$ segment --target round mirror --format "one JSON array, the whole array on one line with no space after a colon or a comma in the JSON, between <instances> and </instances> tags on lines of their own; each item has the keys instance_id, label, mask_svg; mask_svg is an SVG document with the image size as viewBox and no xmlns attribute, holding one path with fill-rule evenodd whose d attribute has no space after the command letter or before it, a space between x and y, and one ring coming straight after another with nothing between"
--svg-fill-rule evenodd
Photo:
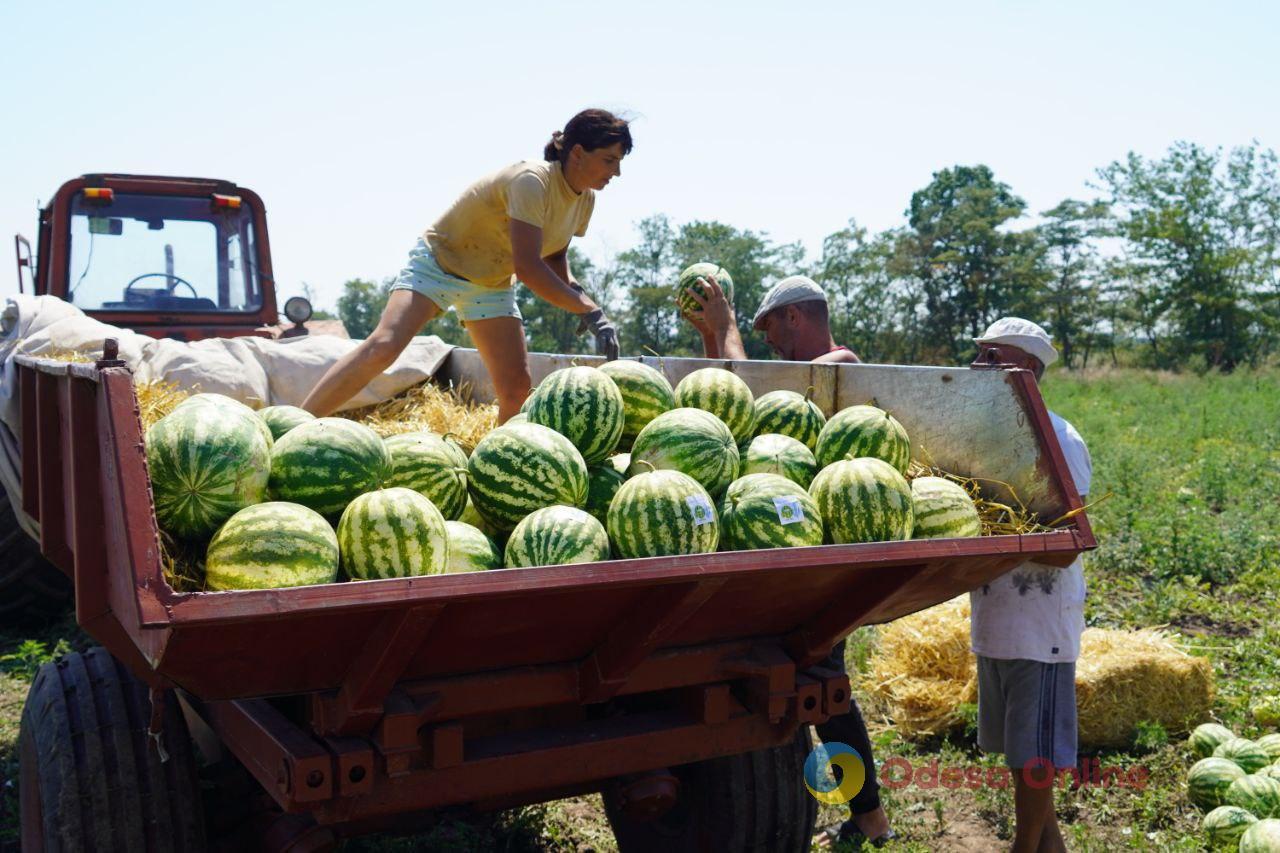
<instances>
[{"instance_id":1,"label":"round mirror","mask_svg":"<svg viewBox=\"0 0 1280 853\"><path fill-rule=\"evenodd\" d=\"M306 322L313 315L313 310L309 300L303 297L295 296L287 300L284 306L284 311L285 315L288 319L296 324L300 324Z\"/></svg>"}]
</instances>

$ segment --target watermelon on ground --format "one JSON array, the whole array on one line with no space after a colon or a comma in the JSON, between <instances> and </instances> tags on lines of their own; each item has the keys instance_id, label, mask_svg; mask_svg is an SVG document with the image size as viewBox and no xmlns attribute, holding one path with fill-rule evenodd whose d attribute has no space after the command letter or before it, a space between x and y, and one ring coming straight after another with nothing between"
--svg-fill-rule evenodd
<instances>
[{"instance_id":1,"label":"watermelon on ground","mask_svg":"<svg viewBox=\"0 0 1280 853\"><path fill-rule=\"evenodd\" d=\"M1205 723L1196 727L1188 737L1188 742L1193 752L1198 756L1202 758L1211 756L1216 748L1221 744L1236 737L1231 730L1217 723Z\"/></svg>"},{"instance_id":2,"label":"watermelon on ground","mask_svg":"<svg viewBox=\"0 0 1280 853\"><path fill-rule=\"evenodd\" d=\"M617 467L606 460L603 464L588 467L588 494L584 507L587 512L603 524L607 522L608 508L617 491L627 479L625 473L620 472Z\"/></svg>"},{"instance_id":3,"label":"watermelon on ground","mask_svg":"<svg viewBox=\"0 0 1280 853\"><path fill-rule=\"evenodd\" d=\"M1258 746L1262 749L1273 762L1280 759L1280 733L1270 733L1259 738L1256 742Z\"/></svg>"},{"instance_id":4,"label":"watermelon on ground","mask_svg":"<svg viewBox=\"0 0 1280 853\"><path fill-rule=\"evenodd\" d=\"M740 478L730 485L720 507L721 550L725 551L812 546L823 544L823 526L816 504L802 486L787 478L773 473L753 473Z\"/></svg>"},{"instance_id":5,"label":"watermelon on ground","mask_svg":"<svg viewBox=\"0 0 1280 853\"><path fill-rule=\"evenodd\" d=\"M1221 744L1214 750L1214 756L1226 758L1235 762L1247 773L1254 773L1271 763L1271 759L1259 744L1249 739L1236 737Z\"/></svg>"},{"instance_id":6,"label":"watermelon on ground","mask_svg":"<svg viewBox=\"0 0 1280 853\"><path fill-rule=\"evenodd\" d=\"M674 469L634 474L618 491L608 511L607 530L616 555L625 558L647 557L714 552L719 540L719 524L710 495L695 479Z\"/></svg>"},{"instance_id":7,"label":"watermelon on ground","mask_svg":"<svg viewBox=\"0 0 1280 853\"><path fill-rule=\"evenodd\" d=\"M1215 808L1205 815L1202 826L1212 846L1237 846L1240 838L1248 827L1259 819L1247 810L1236 806L1226 805Z\"/></svg>"},{"instance_id":8,"label":"watermelon on ground","mask_svg":"<svg viewBox=\"0 0 1280 853\"><path fill-rule=\"evenodd\" d=\"M676 287L675 298L680 311L687 313L694 313L701 310L701 306L685 291L691 288L706 299L707 290L697 279L708 279L714 277L732 307L734 296L734 284L730 273L719 265L708 262L699 262L690 265L681 272Z\"/></svg>"},{"instance_id":9,"label":"watermelon on ground","mask_svg":"<svg viewBox=\"0 0 1280 853\"><path fill-rule=\"evenodd\" d=\"M638 361L619 359L605 363L598 368L613 380L622 395L624 410L624 426L618 446L629 448L638 434L653 418L675 407L674 392L669 382L661 372Z\"/></svg>"},{"instance_id":10,"label":"watermelon on ground","mask_svg":"<svg viewBox=\"0 0 1280 853\"><path fill-rule=\"evenodd\" d=\"M963 487L954 482L941 477L925 476L911 480L914 522L912 539L967 537L975 537L981 534L981 522L975 504Z\"/></svg>"},{"instance_id":11,"label":"watermelon on ground","mask_svg":"<svg viewBox=\"0 0 1280 853\"><path fill-rule=\"evenodd\" d=\"M864 457L851 460L838 461L822 469L815 478L809 489L817 504L830 540L836 544L910 539L914 523L912 491L904 477L892 466L877 458Z\"/></svg>"},{"instance_id":12,"label":"watermelon on ground","mask_svg":"<svg viewBox=\"0 0 1280 853\"><path fill-rule=\"evenodd\" d=\"M529 422L549 427L568 438L581 453L588 466L602 461L616 449L623 430L624 421L623 396L609 375L594 367L570 367L554 371L541 382L532 394L528 411Z\"/></svg>"},{"instance_id":13,"label":"watermelon on ground","mask_svg":"<svg viewBox=\"0 0 1280 853\"><path fill-rule=\"evenodd\" d=\"M1243 769L1229 759L1213 757L1198 760L1189 770L1187 776L1188 794L1191 801L1196 805L1204 809L1210 809L1225 804L1224 797L1229 786L1235 781L1247 775Z\"/></svg>"},{"instance_id":14,"label":"watermelon on ground","mask_svg":"<svg viewBox=\"0 0 1280 853\"><path fill-rule=\"evenodd\" d=\"M276 588L330 583L337 579L339 564L339 546L334 530L322 516L307 507L287 502L266 502L242 509L230 518L211 539L206 552L205 571L206 587L212 591Z\"/></svg>"},{"instance_id":15,"label":"watermelon on ground","mask_svg":"<svg viewBox=\"0 0 1280 853\"><path fill-rule=\"evenodd\" d=\"M1280 781L1262 774L1250 774L1232 781L1223 796L1224 803L1246 809L1259 818L1280 818Z\"/></svg>"},{"instance_id":16,"label":"watermelon on ground","mask_svg":"<svg viewBox=\"0 0 1280 853\"><path fill-rule=\"evenodd\" d=\"M338 517L349 503L361 494L378 489L389 472L389 457L382 439L368 427L346 418L327 417L301 424L282 436L272 450L270 471L270 492L274 499L299 503L329 517Z\"/></svg>"},{"instance_id":17,"label":"watermelon on ground","mask_svg":"<svg viewBox=\"0 0 1280 853\"><path fill-rule=\"evenodd\" d=\"M338 524L337 531L343 569L351 579L366 580L440 574L444 572L448 564L448 542L444 518L432 502L414 489L393 487L361 494L347 506Z\"/></svg>"},{"instance_id":18,"label":"watermelon on ground","mask_svg":"<svg viewBox=\"0 0 1280 853\"><path fill-rule=\"evenodd\" d=\"M580 508L564 506L551 506L529 513L514 529L505 547L504 565L509 568L518 568L604 561L610 557L609 539L604 527L597 519Z\"/></svg>"},{"instance_id":19,"label":"watermelon on ground","mask_svg":"<svg viewBox=\"0 0 1280 853\"><path fill-rule=\"evenodd\" d=\"M384 482L384 487L405 487L418 492L430 500L447 520L456 520L461 514L467 501L467 456L456 444L447 438L430 432L413 432L392 436L384 440L390 463L389 473Z\"/></svg>"},{"instance_id":20,"label":"watermelon on ground","mask_svg":"<svg viewBox=\"0 0 1280 853\"><path fill-rule=\"evenodd\" d=\"M291 429L303 423L315 420L315 416L308 411L299 407L284 405L276 405L267 407L257 411L256 415L266 424L271 433L273 440L277 440Z\"/></svg>"},{"instance_id":21,"label":"watermelon on ground","mask_svg":"<svg viewBox=\"0 0 1280 853\"><path fill-rule=\"evenodd\" d=\"M253 413L214 405L196 405L173 411L150 427L144 440L157 520L161 529L181 540L204 540L236 512L266 499L271 456L270 437L263 438L264 426Z\"/></svg>"},{"instance_id":22,"label":"watermelon on ground","mask_svg":"<svg viewBox=\"0 0 1280 853\"><path fill-rule=\"evenodd\" d=\"M737 477L739 465L738 449L730 429L714 415L698 408L678 408L658 416L643 429L633 445L628 473L632 476L652 470L677 470L697 480L712 496L718 496Z\"/></svg>"},{"instance_id":23,"label":"watermelon on ground","mask_svg":"<svg viewBox=\"0 0 1280 853\"><path fill-rule=\"evenodd\" d=\"M849 458L868 457L878 458L890 464L901 474L906 475L910 462L911 448L908 436L901 424L886 411L869 405L860 405L846 408L835 414L824 426L818 438L815 454L819 466L824 468L835 462Z\"/></svg>"},{"instance_id":24,"label":"watermelon on ground","mask_svg":"<svg viewBox=\"0 0 1280 853\"><path fill-rule=\"evenodd\" d=\"M746 383L734 373L721 368L703 368L688 374L677 385L674 392L676 407L701 409L716 416L728 427L733 435L735 444L741 445L749 441L755 434L755 415L753 395Z\"/></svg>"},{"instance_id":25,"label":"watermelon on ground","mask_svg":"<svg viewBox=\"0 0 1280 853\"><path fill-rule=\"evenodd\" d=\"M1239 847L1239 853L1280 853L1280 819L1269 818L1261 820L1247 827L1241 837Z\"/></svg>"},{"instance_id":26,"label":"watermelon on ground","mask_svg":"<svg viewBox=\"0 0 1280 853\"><path fill-rule=\"evenodd\" d=\"M503 426L490 432L478 442L468 462L468 489L472 502L482 518L499 531L511 531L525 516L538 509L555 505L581 507L587 498L588 476L587 467L580 452L565 436L547 427L532 423Z\"/></svg>"},{"instance_id":27,"label":"watermelon on ground","mask_svg":"<svg viewBox=\"0 0 1280 853\"><path fill-rule=\"evenodd\" d=\"M460 521L445 521L446 532L449 544L449 555L446 573L465 573L502 568L502 554L493 540L473 525Z\"/></svg>"},{"instance_id":28,"label":"watermelon on ground","mask_svg":"<svg viewBox=\"0 0 1280 853\"><path fill-rule=\"evenodd\" d=\"M754 401L757 435L774 433L788 436L801 442L811 451L815 450L820 433L826 422L826 418L819 407L806 396L787 390L779 390L765 393Z\"/></svg>"},{"instance_id":29,"label":"watermelon on ground","mask_svg":"<svg viewBox=\"0 0 1280 853\"><path fill-rule=\"evenodd\" d=\"M770 473L786 477L804 489L808 488L818 470L816 460L807 446L795 438L780 434L765 433L757 436L750 442L742 456L739 472L740 476L759 473Z\"/></svg>"}]
</instances>

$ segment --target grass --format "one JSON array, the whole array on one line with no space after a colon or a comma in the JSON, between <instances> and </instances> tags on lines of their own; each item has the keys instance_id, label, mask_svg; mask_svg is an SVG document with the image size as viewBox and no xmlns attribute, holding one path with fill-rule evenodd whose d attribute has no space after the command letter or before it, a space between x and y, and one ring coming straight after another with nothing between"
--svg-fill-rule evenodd
<instances>
[{"instance_id":1,"label":"grass","mask_svg":"<svg viewBox=\"0 0 1280 853\"><path fill-rule=\"evenodd\" d=\"M1280 695L1280 623L1275 622L1280 588L1280 373L1195 376L1122 370L1081 375L1049 374L1043 390L1050 407L1073 423L1089 445L1094 463L1093 495L1115 494L1090 513L1101 547L1087 559L1088 600L1085 618L1090 625L1129 628L1167 624L1213 662L1219 688L1213 716L1243 736L1262 734L1250 711L1262 698ZM1181 739L1148 724L1138 728L1131 749L1096 755L1101 766L1144 767L1150 776L1144 788L1082 788L1058 793L1058 812L1072 851L1204 850L1199 813L1186 799L1183 782L1189 759ZM577 851L614 849L598 797L582 797L473 820L447 820L427 835L409 839L368 838L346 843L350 851L449 850ZM884 791L887 812L901 840L884 848L891 851L988 850L1008 844L1013 819L1012 792L996 788L910 787ZM0 850L15 847L16 795L14 747L21 704L33 665L66 648L80 648L87 642L68 620L39 633L0 632ZM976 752L973 729L927 743L907 743L890 730L876 734L877 759L901 758L918 767L974 766L984 772L999 762ZM874 629L858 632L847 649L851 667L863 669L875 642ZM821 825L840 820L843 809L822 807Z\"/></svg>"}]
</instances>

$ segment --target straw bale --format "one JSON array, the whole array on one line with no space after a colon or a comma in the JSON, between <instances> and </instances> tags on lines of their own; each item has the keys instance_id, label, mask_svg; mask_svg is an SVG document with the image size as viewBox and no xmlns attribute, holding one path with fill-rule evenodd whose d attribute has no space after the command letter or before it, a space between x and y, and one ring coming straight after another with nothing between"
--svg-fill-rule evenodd
<instances>
[{"instance_id":1,"label":"straw bale","mask_svg":"<svg viewBox=\"0 0 1280 853\"><path fill-rule=\"evenodd\" d=\"M451 435L470 453L479 440L496 426L498 411L496 404L477 404L471 400L468 386L445 390L428 381L410 388L393 398L376 405L341 413L341 416L362 422L383 437L409 432L426 431Z\"/></svg>"}]
</instances>

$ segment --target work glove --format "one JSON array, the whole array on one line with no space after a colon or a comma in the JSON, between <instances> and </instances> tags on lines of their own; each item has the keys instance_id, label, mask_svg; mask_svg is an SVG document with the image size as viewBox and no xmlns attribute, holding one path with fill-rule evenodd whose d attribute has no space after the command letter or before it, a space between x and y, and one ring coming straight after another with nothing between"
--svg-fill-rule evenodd
<instances>
[{"instance_id":1,"label":"work glove","mask_svg":"<svg viewBox=\"0 0 1280 853\"><path fill-rule=\"evenodd\" d=\"M601 308L598 307L591 311L580 315L580 322L577 332L578 336L589 331L594 337L596 352L605 357L609 361L617 359L619 355L619 346L616 328L608 319Z\"/></svg>"}]
</instances>

